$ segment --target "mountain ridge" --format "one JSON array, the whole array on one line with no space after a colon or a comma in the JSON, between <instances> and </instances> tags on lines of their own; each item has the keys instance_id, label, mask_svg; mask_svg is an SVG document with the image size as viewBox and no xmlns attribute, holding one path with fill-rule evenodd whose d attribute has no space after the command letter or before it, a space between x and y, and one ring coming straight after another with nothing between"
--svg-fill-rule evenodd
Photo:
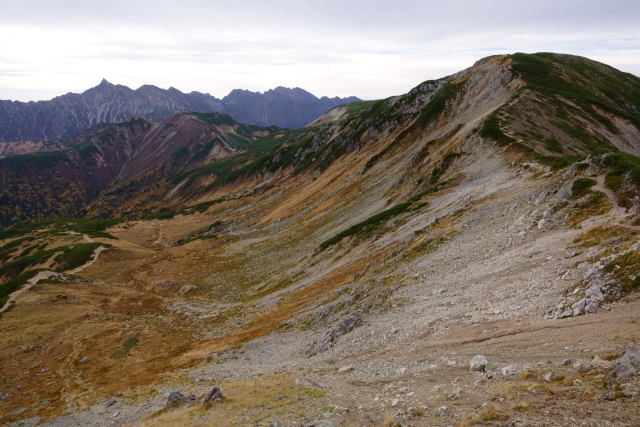
<instances>
[{"instance_id":1,"label":"mountain ridge","mask_svg":"<svg viewBox=\"0 0 640 427\"><path fill-rule=\"evenodd\" d=\"M197 91L184 93L173 87L165 90L153 85L143 85L135 90L123 85L114 84L103 78L99 84L80 93L71 92L45 101L0 101L0 142L45 141L68 137L97 125L116 122L136 117L142 117L157 121L179 112L219 112L240 116L237 121L264 126L274 125L292 128L303 126L336 105L358 99L354 97L342 98L317 97L302 89L281 87L263 92L232 91L222 99ZM251 103L260 103L259 112ZM244 101L248 95L251 101Z\"/></svg>"},{"instance_id":2,"label":"mountain ridge","mask_svg":"<svg viewBox=\"0 0 640 427\"><path fill-rule=\"evenodd\" d=\"M0 302L7 308L0 317L0 386L0 407L6 422L37 421L50 424L250 425L474 425L493 421L505 425L575 425L576 412L584 411L592 425L637 425L639 382L629 361L638 342L640 271L640 171L639 82L608 66L576 56L542 53L489 56L453 75L420 83L404 95L339 105L302 129L249 126L220 113L178 113L158 122L141 119L105 126L75 137L65 150L0 158L0 222L14 226L0 229ZM225 398L199 405L215 387Z\"/></svg>"}]
</instances>

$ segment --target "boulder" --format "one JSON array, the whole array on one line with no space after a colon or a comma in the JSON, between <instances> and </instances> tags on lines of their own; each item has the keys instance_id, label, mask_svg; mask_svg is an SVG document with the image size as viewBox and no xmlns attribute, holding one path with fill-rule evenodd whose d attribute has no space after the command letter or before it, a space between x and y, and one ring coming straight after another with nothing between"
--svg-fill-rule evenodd
<instances>
[{"instance_id":1,"label":"boulder","mask_svg":"<svg viewBox=\"0 0 640 427\"><path fill-rule=\"evenodd\" d=\"M610 376L614 378L627 378L633 376L635 373L635 365L640 364L640 349L633 348L628 350L621 356L615 361L613 369L610 373Z\"/></svg>"},{"instance_id":2,"label":"boulder","mask_svg":"<svg viewBox=\"0 0 640 427\"><path fill-rule=\"evenodd\" d=\"M477 355L473 357L472 357L469 364L470 370L476 372L485 372L488 365L488 360L486 356L482 355Z\"/></svg>"},{"instance_id":3,"label":"boulder","mask_svg":"<svg viewBox=\"0 0 640 427\"><path fill-rule=\"evenodd\" d=\"M210 402L219 401L224 399L224 397L219 387L213 387L211 391L205 396L202 403L205 404Z\"/></svg>"},{"instance_id":4,"label":"boulder","mask_svg":"<svg viewBox=\"0 0 640 427\"><path fill-rule=\"evenodd\" d=\"M600 287L596 285L591 285L587 290L585 296L589 299L597 301L601 301L604 300L604 296L602 292Z\"/></svg>"},{"instance_id":5,"label":"boulder","mask_svg":"<svg viewBox=\"0 0 640 427\"><path fill-rule=\"evenodd\" d=\"M166 405L167 407L178 406L186 402L188 400L187 399L181 392L177 391L173 391L168 396Z\"/></svg>"}]
</instances>

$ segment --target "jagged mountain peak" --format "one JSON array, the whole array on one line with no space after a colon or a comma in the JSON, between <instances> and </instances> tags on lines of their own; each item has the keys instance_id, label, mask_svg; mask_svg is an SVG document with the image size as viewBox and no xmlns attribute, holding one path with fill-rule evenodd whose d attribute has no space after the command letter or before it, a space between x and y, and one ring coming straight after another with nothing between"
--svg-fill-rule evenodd
<instances>
[{"instance_id":1,"label":"jagged mountain peak","mask_svg":"<svg viewBox=\"0 0 640 427\"><path fill-rule=\"evenodd\" d=\"M348 101L338 98L320 99L301 89L289 89L282 87L262 93L243 90L234 90L222 100L205 93L194 91L185 94L173 86L165 90L153 85L144 85L135 90L123 85L113 84L103 79L100 84L79 94L71 93L56 97L50 101L28 102L0 101L0 143L10 141L45 141L67 137L101 123L110 123L133 117L145 117L152 120L161 120L176 112L226 112L242 122L267 126L274 125L293 128L303 126L334 106Z\"/></svg>"}]
</instances>

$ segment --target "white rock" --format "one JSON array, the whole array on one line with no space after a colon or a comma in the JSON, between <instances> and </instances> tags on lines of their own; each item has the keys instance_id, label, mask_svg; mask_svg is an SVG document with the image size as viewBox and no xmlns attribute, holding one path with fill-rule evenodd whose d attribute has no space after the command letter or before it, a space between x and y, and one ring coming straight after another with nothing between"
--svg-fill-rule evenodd
<instances>
[{"instance_id":1,"label":"white rock","mask_svg":"<svg viewBox=\"0 0 640 427\"><path fill-rule=\"evenodd\" d=\"M488 365L488 359L483 355L477 355L473 357L472 357L470 361L469 366L471 371L480 372L485 372Z\"/></svg>"},{"instance_id":2,"label":"white rock","mask_svg":"<svg viewBox=\"0 0 640 427\"><path fill-rule=\"evenodd\" d=\"M604 295L603 295L600 287L596 285L593 285L587 289L586 293L586 297L597 301L601 301L604 299Z\"/></svg>"},{"instance_id":3,"label":"white rock","mask_svg":"<svg viewBox=\"0 0 640 427\"><path fill-rule=\"evenodd\" d=\"M449 413L449 408L446 406L442 406L436 409L436 416L439 417L444 417L448 415Z\"/></svg>"},{"instance_id":4,"label":"white rock","mask_svg":"<svg viewBox=\"0 0 640 427\"><path fill-rule=\"evenodd\" d=\"M504 378L508 379L513 378L518 375L519 371L518 367L514 365L508 365L506 366L501 368L501 373Z\"/></svg>"},{"instance_id":5,"label":"white rock","mask_svg":"<svg viewBox=\"0 0 640 427\"><path fill-rule=\"evenodd\" d=\"M351 371L354 369L353 366L349 365L345 366L343 366L338 369L338 373L346 373Z\"/></svg>"}]
</instances>

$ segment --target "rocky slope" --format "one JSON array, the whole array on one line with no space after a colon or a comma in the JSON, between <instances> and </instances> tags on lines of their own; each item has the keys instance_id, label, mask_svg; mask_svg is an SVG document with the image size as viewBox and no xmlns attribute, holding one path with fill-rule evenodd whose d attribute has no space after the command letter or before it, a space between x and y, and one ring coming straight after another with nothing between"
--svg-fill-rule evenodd
<instances>
[{"instance_id":1,"label":"rocky slope","mask_svg":"<svg viewBox=\"0 0 640 427\"><path fill-rule=\"evenodd\" d=\"M96 197L85 201L84 214L111 219L56 220L1 230L3 292L28 287L0 318L0 394L4 421L56 425L382 425L637 425L640 385L637 356L640 276L638 198L640 163L635 154L640 142L638 79L584 58L557 54L514 55L489 57L452 76L422 83L404 96L339 106L304 129L246 128L218 115L176 115L171 126L146 122L147 129L123 139L132 141L129 157ZM222 155L201 160L174 155L172 140L191 148L188 129L228 142L217 146ZM79 273L71 273L73 255L89 231L94 243L109 247ZM27 206L48 180L32 180L14 189L30 188L21 199ZM26 284L44 269L58 276ZM217 386L225 397L204 401ZM4 159L4 170L11 170L17 156Z\"/></svg>"},{"instance_id":2,"label":"rocky slope","mask_svg":"<svg viewBox=\"0 0 640 427\"><path fill-rule=\"evenodd\" d=\"M354 97L344 98L318 98L300 88L291 89L280 87L263 93L240 90L235 90L221 100L207 94L196 92L184 93L174 88L164 90L152 85L146 85L134 90L122 85L115 85L104 80L100 84L80 94L70 93L45 101L30 102L0 101L0 142L12 142L29 141L33 143L68 137L97 125L141 117L154 121L162 120L173 114L181 112L222 112L230 115L240 122L264 126L274 125L291 128L303 126L337 105L358 100ZM26 148L23 143L22 150Z\"/></svg>"}]
</instances>

